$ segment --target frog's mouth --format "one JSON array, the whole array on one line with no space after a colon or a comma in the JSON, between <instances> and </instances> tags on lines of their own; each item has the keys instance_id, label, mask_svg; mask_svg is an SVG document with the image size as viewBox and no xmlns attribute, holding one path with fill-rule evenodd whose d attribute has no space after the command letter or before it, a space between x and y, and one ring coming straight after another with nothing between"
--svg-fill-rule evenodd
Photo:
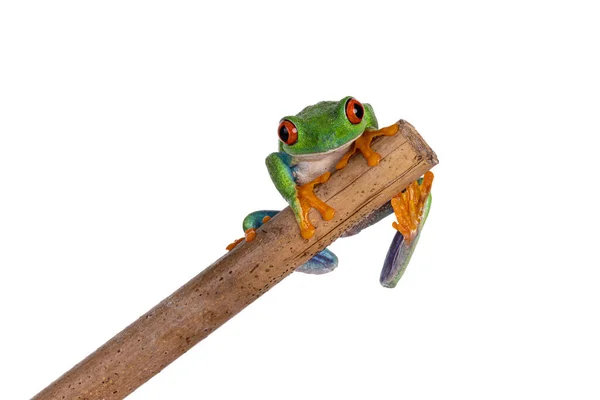
<instances>
[{"instance_id":1,"label":"frog's mouth","mask_svg":"<svg viewBox=\"0 0 600 400\"><path fill-rule=\"evenodd\" d=\"M354 142L354 140L351 140L343 145L326 151L317 153L301 154L294 154L293 157L299 160L304 161L314 161L323 160L323 158L327 158L331 156L336 155L339 153L345 153Z\"/></svg>"}]
</instances>

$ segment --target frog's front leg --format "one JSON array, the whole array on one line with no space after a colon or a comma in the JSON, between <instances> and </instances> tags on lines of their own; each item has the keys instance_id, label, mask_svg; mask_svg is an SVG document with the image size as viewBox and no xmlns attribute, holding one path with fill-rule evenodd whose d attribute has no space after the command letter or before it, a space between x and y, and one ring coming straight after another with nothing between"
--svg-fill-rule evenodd
<instances>
[{"instance_id":1,"label":"frog's front leg","mask_svg":"<svg viewBox=\"0 0 600 400\"><path fill-rule=\"evenodd\" d=\"M320 214L323 219L327 221L333 219L335 212L335 210L320 199L314 194L314 189L315 185L324 183L328 181L331 175L331 172L326 172L312 181L303 185L297 187L297 197L301 210L301 214L299 220L297 215L297 219L300 226L302 236L306 239L310 239L314 235L315 229L309 219L308 215L311 208L315 208Z\"/></svg>"},{"instance_id":2,"label":"frog's front leg","mask_svg":"<svg viewBox=\"0 0 600 400\"><path fill-rule=\"evenodd\" d=\"M344 168L347 164L352 155L354 155L358 150L365 158L369 166L377 166L381 159L381 156L371 148L371 143L374 138L380 136L394 136L399 130L398 124L394 124L390 126L376 130L367 130L359 137L355 141L350 149L335 166L337 170Z\"/></svg>"},{"instance_id":3,"label":"frog's front leg","mask_svg":"<svg viewBox=\"0 0 600 400\"><path fill-rule=\"evenodd\" d=\"M301 185L297 185L292 171L291 162L291 157L284 153L272 153L267 157L266 162L269 173L273 182L280 193L288 203L293 211L302 235L305 239L309 239L314 235L315 229L309 219L308 214L311 208L316 208L324 220L331 220L334 215L334 209L329 206L314 194L314 187L318 184L325 183L329 178L331 173L327 172L308 183Z\"/></svg>"}]
</instances>

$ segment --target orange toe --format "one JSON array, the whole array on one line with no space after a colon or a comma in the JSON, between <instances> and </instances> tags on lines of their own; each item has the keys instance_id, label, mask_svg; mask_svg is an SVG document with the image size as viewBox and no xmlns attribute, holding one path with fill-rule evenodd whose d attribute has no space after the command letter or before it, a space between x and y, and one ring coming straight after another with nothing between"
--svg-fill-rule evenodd
<instances>
[{"instance_id":1,"label":"orange toe","mask_svg":"<svg viewBox=\"0 0 600 400\"><path fill-rule=\"evenodd\" d=\"M314 194L314 186L317 184L321 184L327 182L331 175L331 172L327 172L306 184L297 187L297 197L301 207L301 212L299 218L299 223L302 236L306 239L310 239L315 234L315 229L309 219L308 215L311 208L316 209L324 220L332 220L335 214L335 210L320 199Z\"/></svg>"},{"instance_id":2,"label":"orange toe","mask_svg":"<svg viewBox=\"0 0 600 400\"><path fill-rule=\"evenodd\" d=\"M402 234L406 242L409 243L416 237L423 214L425 203L430 193L434 175L429 171L424 175L422 184L420 186L417 181L411 183L405 190L394 197L391 201L392 206L398 222L393 222L392 226Z\"/></svg>"},{"instance_id":3,"label":"orange toe","mask_svg":"<svg viewBox=\"0 0 600 400\"><path fill-rule=\"evenodd\" d=\"M233 242L226 247L226 250L229 251L233 250L238 244L245 240L245 238L242 238L238 239Z\"/></svg>"},{"instance_id":4,"label":"orange toe","mask_svg":"<svg viewBox=\"0 0 600 400\"><path fill-rule=\"evenodd\" d=\"M254 228L250 228L245 231L245 238L246 242L249 242L254 240L256 236L256 232Z\"/></svg>"},{"instance_id":5,"label":"orange toe","mask_svg":"<svg viewBox=\"0 0 600 400\"><path fill-rule=\"evenodd\" d=\"M226 247L226 250L230 251L234 249L237 245L243 241L249 242L254 240L256 236L256 232L255 229L251 228L245 231L245 236L241 238L236 240L230 244ZM263 223L266 222L263 217ZM269 217L264 217L267 218Z\"/></svg>"},{"instance_id":6,"label":"orange toe","mask_svg":"<svg viewBox=\"0 0 600 400\"><path fill-rule=\"evenodd\" d=\"M374 166L378 165L381 159L381 156L371 148L371 143L374 138L380 136L394 136L399 130L398 124L394 124L387 127L377 130L366 131L359 137L355 141L349 150L336 165L336 169L341 169L345 167L352 155L359 151L366 160L369 166Z\"/></svg>"}]
</instances>

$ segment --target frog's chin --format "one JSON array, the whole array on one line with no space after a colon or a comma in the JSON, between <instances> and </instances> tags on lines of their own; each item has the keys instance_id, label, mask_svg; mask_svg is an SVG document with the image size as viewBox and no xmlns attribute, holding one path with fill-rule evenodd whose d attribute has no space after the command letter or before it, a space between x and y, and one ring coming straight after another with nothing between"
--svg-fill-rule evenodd
<instances>
[{"instance_id":1,"label":"frog's chin","mask_svg":"<svg viewBox=\"0 0 600 400\"><path fill-rule=\"evenodd\" d=\"M294 154L291 156L300 161L312 161L321 160L330 156L336 155L340 153L345 153L349 148L353 144L354 140L352 140L340 146L323 152L304 154Z\"/></svg>"}]
</instances>

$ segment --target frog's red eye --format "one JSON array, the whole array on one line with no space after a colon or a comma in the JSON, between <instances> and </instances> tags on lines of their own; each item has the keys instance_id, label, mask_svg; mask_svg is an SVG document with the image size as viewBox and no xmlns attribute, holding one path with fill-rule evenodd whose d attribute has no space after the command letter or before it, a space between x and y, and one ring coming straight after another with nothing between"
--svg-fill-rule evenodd
<instances>
[{"instance_id":1,"label":"frog's red eye","mask_svg":"<svg viewBox=\"0 0 600 400\"><path fill-rule=\"evenodd\" d=\"M364 115L364 108L362 104L354 98L350 98L346 103L346 114L349 121L353 124L358 124L361 122Z\"/></svg>"},{"instance_id":2,"label":"frog's red eye","mask_svg":"<svg viewBox=\"0 0 600 400\"><path fill-rule=\"evenodd\" d=\"M279 139L284 143L288 145L292 145L296 143L298 138L298 132L296 127L291 121L287 120L282 120L279 125L278 132Z\"/></svg>"}]
</instances>

